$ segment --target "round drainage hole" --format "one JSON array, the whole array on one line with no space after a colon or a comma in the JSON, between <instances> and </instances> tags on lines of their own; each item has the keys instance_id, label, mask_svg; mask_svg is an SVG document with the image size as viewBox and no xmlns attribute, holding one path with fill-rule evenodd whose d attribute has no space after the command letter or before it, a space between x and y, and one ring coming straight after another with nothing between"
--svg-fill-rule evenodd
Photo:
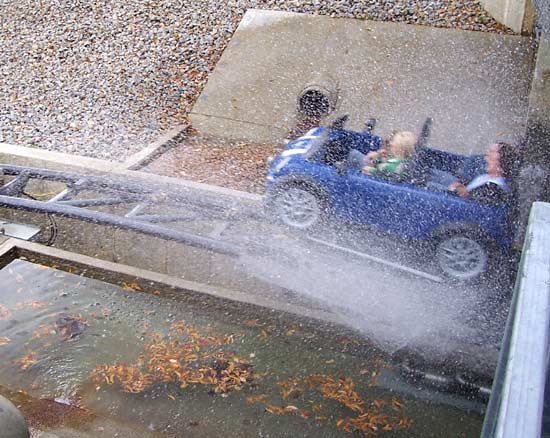
<instances>
[{"instance_id":1,"label":"round drainage hole","mask_svg":"<svg viewBox=\"0 0 550 438\"><path fill-rule=\"evenodd\" d=\"M299 108L298 108L301 113L308 116L322 116L327 115L330 111L331 107L329 98L325 94L320 91L316 90L307 90L300 96L298 104Z\"/></svg>"}]
</instances>

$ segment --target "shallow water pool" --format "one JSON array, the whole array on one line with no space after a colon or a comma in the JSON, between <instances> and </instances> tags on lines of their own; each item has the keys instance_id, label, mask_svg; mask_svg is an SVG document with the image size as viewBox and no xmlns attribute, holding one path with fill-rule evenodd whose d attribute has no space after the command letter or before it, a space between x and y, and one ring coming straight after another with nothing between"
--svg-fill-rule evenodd
<instances>
[{"instance_id":1,"label":"shallow water pool","mask_svg":"<svg viewBox=\"0 0 550 438\"><path fill-rule=\"evenodd\" d=\"M16 259L0 271L0 355L0 386L13 391L22 391L34 399L48 399L60 404L77 406L101 419L123 421L150 433L172 436L210 437L218 434L237 437L262 436L347 436L355 432L367 436L416 437L479 437L483 418L481 413L458 408L460 402L431 396L427 392L417 398L401 381L387 357L366 340L350 332L277 312L230 303L226 305L199 298L190 299L182 292L153 290L138 281L119 286Z\"/></svg>"}]
</instances>

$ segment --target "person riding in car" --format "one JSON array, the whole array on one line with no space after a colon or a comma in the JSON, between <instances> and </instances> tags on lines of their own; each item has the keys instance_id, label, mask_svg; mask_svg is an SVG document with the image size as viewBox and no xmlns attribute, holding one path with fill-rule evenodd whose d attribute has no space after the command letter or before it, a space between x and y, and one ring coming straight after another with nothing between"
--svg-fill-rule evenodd
<instances>
[{"instance_id":1,"label":"person riding in car","mask_svg":"<svg viewBox=\"0 0 550 438\"><path fill-rule=\"evenodd\" d=\"M412 154L417 143L417 137L414 133L406 131L398 131L392 136L388 142L388 148L370 152L365 157L364 162L363 173L373 176L381 176L398 175L402 174L406 167L406 163Z\"/></svg>"}]
</instances>

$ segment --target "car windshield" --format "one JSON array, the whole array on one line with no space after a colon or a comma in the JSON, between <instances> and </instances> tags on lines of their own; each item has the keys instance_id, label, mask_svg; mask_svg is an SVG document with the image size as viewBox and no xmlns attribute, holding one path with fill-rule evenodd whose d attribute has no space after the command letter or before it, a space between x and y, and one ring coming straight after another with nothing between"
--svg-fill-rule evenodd
<instances>
[{"instance_id":1,"label":"car windshield","mask_svg":"<svg viewBox=\"0 0 550 438\"><path fill-rule=\"evenodd\" d=\"M329 131L326 129L324 129L313 138L309 139L306 153L304 154L305 159L311 159L315 157L318 157L320 153L324 150L325 146L329 140L330 136L329 135Z\"/></svg>"}]
</instances>

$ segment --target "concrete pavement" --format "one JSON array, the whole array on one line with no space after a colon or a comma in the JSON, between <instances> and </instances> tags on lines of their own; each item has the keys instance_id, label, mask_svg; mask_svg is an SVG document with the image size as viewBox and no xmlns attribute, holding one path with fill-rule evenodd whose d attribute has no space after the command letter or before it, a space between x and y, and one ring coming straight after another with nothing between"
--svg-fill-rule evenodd
<instances>
[{"instance_id":1,"label":"concrete pavement","mask_svg":"<svg viewBox=\"0 0 550 438\"><path fill-rule=\"evenodd\" d=\"M337 102L331 117L347 113L351 115L348 127L361 130L365 117L374 116L380 120L376 131L386 136L394 129L418 131L423 120L430 115L436 119L431 143L436 147L465 153L482 151L488 143L497 140L513 140L518 133L523 133L527 112L533 53L530 38L409 25L342 19L283 12L249 10L245 16L192 111L191 118L194 127L203 132L217 136L279 143L296 122L296 104L298 95L310 83L325 80L336 84Z\"/></svg>"}]
</instances>

